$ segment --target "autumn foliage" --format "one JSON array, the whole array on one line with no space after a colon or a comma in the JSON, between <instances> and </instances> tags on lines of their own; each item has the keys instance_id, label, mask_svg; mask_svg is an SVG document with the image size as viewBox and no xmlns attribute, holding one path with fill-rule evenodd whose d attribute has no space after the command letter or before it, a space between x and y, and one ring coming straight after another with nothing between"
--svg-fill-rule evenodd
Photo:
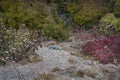
<instances>
[{"instance_id":1,"label":"autumn foliage","mask_svg":"<svg viewBox=\"0 0 120 80\"><path fill-rule=\"evenodd\" d=\"M114 36L112 37L99 40L96 40L92 42L89 42L85 45L84 50L85 54L90 55L94 57L100 61L100 62L105 63L110 63L108 62L116 63L120 63L120 36Z\"/></svg>"}]
</instances>

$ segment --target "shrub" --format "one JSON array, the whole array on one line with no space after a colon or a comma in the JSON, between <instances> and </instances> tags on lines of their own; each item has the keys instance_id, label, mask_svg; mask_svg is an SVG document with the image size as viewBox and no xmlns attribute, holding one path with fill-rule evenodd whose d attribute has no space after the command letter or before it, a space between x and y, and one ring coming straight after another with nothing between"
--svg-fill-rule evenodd
<instances>
[{"instance_id":1,"label":"shrub","mask_svg":"<svg viewBox=\"0 0 120 80\"><path fill-rule=\"evenodd\" d=\"M81 5L77 3L73 2L68 2L67 5L67 9L70 13L74 15L76 13L78 13L81 8Z\"/></svg>"},{"instance_id":2,"label":"shrub","mask_svg":"<svg viewBox=\"0 0 120 80\"><path fill-rule=\"evenodd\" d=\"M6 64L4 60L0 60L0 66L3 65L5 65Z\"/></svg>"},{"instance_id":3,"label":"shrub","mask_svg":"<svg viewBox=\"0 0 120 80\"><path fill-rule=\"evenodd\" d=\"M76 76L79 77L84 77L85 73L84 71L80 70L76 72Z\"/></svg>"},{"instance_id":4,"label":"shrub","mask_svg":"<svg viewBox=\"0 0 120 80\"><path fill-rule=\"evenodd\" d=\"M19 4L18 1L20 0L15 0L17 1L13 0L15 1L9 0L5 1L2 1L1 3L2 7L2 11L4 18L3 16L3 20L7 27L12 27L19 28L20 24L24 23L22 22L24 19L25 17L26 19L25 14L26 14L24 8L24 3L20 2Z\"/></svg>"},{"instance_id":5,"label":"shrub","mask_svg":"<svg viewBox=\"0 0 120 80\"><path fill-rule=\"evenodd\" d=\"M13 27L18 29L21 24L25 24L28 28L33 29L37 29L42 27L42 25L45 21L45 17L46 17L45 13L46 13L43 9L44 7L42 3L43 2L39 2L35 1L34 3L30 3L24 2L21 0L6 0L1 2L2 8L3 21L7 27Z\"/></svg>"},{"instance_id":6,"label":"shrub","mask_svg":"<svg viewBox=\"0 0 120 80\"><path fill-rule=\"evenodd\" d=\"M108 3L108 8L109 12L114 12L115 0L107 0L109 1L105 3Z\"/></svg>"},{"instance_id":7,"label":"shrub","mask_svg":"<svg viewBox=\"0 0 120 80\"><path fill-rule=\"evenodd\" d=\"M68 62L72 64L77 63L77 60L71 57L71 58L68 59Z\"/></svg>"},{"instance_id":8,"label":"shrub","mask_svg":"<svg viewBox=\"0 0 120 80\"><path fill-rule=\"evenodd\" d=\"M85 2L84 4L83 2L83 5L81 9L74 15L74 20L77 24L81 26L84 25L91 23L97 22L97 21L101 18L102 14L103 16L106 11L107 10L106 7L100 5L96 5L93 1L93 3L89 2Z\"/></svg>"},{"instance_id":9,"label":"shrub","mask_svg":"<svg viewBox=\"0 0 120 80\"><path fill-rule=\"evenodd\" d=\"M48 40L50 38L60 41L62 41L68 38L68 33L66 29L64 29L64 25L60 24L54 25L51 24L49 25L44 26L43 30L43 34L44 33L47 38L48 36Z\"/></svg>"},{"instance_id":10,"label":"shrub","mask_svg":"<svg viewBox=\"0 0 120 80\"><path fill-rule=\"evenodd\" d=\"M116 17L120 18L120 0L116 0L116 2L114 8L114 13Z\"/></svg>"},{"instance_id":11,"label":"shrub","mask_svg":"<svg viewBox=\"0 0 120 80\"><path fill-rule=\"evenodd\" d=\"M113 13L108 13L110 14L106 14L100 21L100 32L105 35L108 36L114 35L118 34L119 36L120 32L119 34L120 30L120 18L116 18Z\"/></svg>"},{"instance_id":12,"label":"shrub","mask_svg":"<svg viewBox=\"0 0 120 80\"><path fill-rule=\"evenodd\" d=\"M108 38L99 40L97 41L89 42L85 45L84 50L84 51L86 55L90 55L98 59L100 62L105 63L110 63L108 62L115 63L120 63L120 36L115 36ZM115 62L116 61L118 62Z\"/></svg>"},{"instance_id":13,"label":"shrub","mask_svg":"<svg viewBox=\"0 0 120 80\"><path fill-rule=\"evenodd\" d=\"M29 31L27 30L29 29L24 29L26 28L18 30L10 28L6 28L3 24L1 27L0 25L0 59L3 59L7 61L16 61L16 62L22 59L28 54L29 50L33 47L32 42Z\"/></svg>"},{"instance_id":14,"label":"shrub","mask_svg":"<svg viewBox=\"0 0 120 80\"><path fill-rule=\"evenodd\" d=\"M62 71L62 69L58 67L54 67L56 68L53 68L51 72L57 72Z\"/></svg>"}]
</instances>

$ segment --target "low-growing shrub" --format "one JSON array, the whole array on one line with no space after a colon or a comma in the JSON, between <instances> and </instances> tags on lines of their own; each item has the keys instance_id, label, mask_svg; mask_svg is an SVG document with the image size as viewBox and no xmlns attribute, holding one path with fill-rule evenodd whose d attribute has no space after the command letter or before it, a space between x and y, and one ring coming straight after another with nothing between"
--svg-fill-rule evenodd
<instances>
[{"instance_id":1,"label":"low-growing shrub","mask_svg":"<svg viewBox=\"0 0 120 80\"><path fill-rule=\"evenodd\" d=\"M31 54L28 56L27 55L26 61L31 62L29 63L38 62L42 62L44 60L43 57L36 54L37 55L33 54L35 55Z\"/></svg>"},{"instance_id":2,"label":"low-growing shrub","mask_svg":"<svg viewBox=\"0 0 120 80\"><path fill-rule=\"evenodd\" d=\"M108 13L110 14L106 14L100 21L100 25L99 23L100 27L100 30L99 30L101 34L105 35L106 36L117 35L115 34L120 35L120 18L116 18L113 13Z\"/></svg>"},{"instance_id":3,"label":"low-growing shrub","mask_svg":"<svg viewBox=\"0 0 120 80\"><path fill-rule=\"evenodd\" d=\"M51 38L57 40L58 41L62 41L67 39L68 37L68 33L66 29L64 29L64 25L62 24L60 24L54 25L51 24L49 25L44 26L43 31L44 35L49 39Z\"/></svg>"},{"instance_id":4,"label":"low-growing shrub","mask_svg":"<svg viewBox=\"0 0 120 80\"><path fill-rule=\"evenodd\" d=\"M77 60L71 57L71 58L68 59L68 62L72 64L77 63Z\"/></svg>"},{"instance_id":5,"label":"low-growing shrub","mask_svg":"<svg viewBox=\"0 0 120 80\"><path fill-rule=\"evenodd\" d=\"M88 42L84 47L84 51L86 55L90 55L98 59L100 62L105 63L110 63L108 62L115 63L120 63L120 36L114 36L112 37L99 40L91 41L93 42Z\"/></svg>"},{"instance_id":6,"label":"low-growing shrub","mask_svg":"<svg viewBox=\"0 0 120 80\"><path fill-rule=\"evenodd\" d=\"M82 7L74 16L74 20L77 24L81 26L86 25L87 26L98 21L101 17L102 16L104 15L107 10L105 6L99 5L97 5L93 2L88 2L90 1L86 2L88 3L84 2Z\"/></svg>"},{"instance_id":7,"label":"low-growing shrub","mask_svg":"<svg viewBox=\"0 0 120 80\"><path fill-rule=\"evenodd\" d=\"M76 72L76 76L79 77L84 77L85 72L81 70L80 70Z\"/></svg>"},{"instance_id":8,"label":"low-growing shrub","mask_svg":"<svg viewBox=\"0 0 120 80\"><path fill-rule=\"evenodd\" d=\"M36 1L32 2L33 1L28 2L24 2L24 0L4 0L3 2L2 0L0 4L2 9L1 14L2 12L3 21L7 28L8 27L13 27L18 29L21 24L25 24L28 28L33 29L40 29L42 27L42 23L43 25L46 21L45 19L47 15L47 11L46 13L45 10L43 3L41 2Z\"/></svg>"},{"instance_id":9,"label":"low-growing shrub","mask_svg":"<svg viewBox=\"0 0 120 80\"><path fill-rule=\"evenodd\" d=\"M4 60L0 60L0 66L3 65L5 65L6 64Z\"/></svg>"},{"instance_id":10,"label":"low-growing shrub","mask_svg":"<svg viewBox=\"0 0 120 80\"><path fill-rule=\"evenodd\" d=\"M56 68L53 68L51 72L57 72L62 71L62 69L58 67L54 67Z\"/></svg>"},{"instance_id":11,"label":"low-growing shrub","mask_svg":"<svg viewBox=\"0 0 120 80\"><path fill-rule=\"evenodd\" d=\"M6 61L16 61L16 62L24 58L32 48L33 46L32 38L31 37L28 29L25 29L27 28L17 30L12 28L7 28L3 25L1 26L0 27L0 60L2 59Z\"/></svg>"},{"instance_id":12,"label":"low-growing shrub","mask_svg":"<svg viewBox=\"0 0 120 80\"><path fill-rule=\"evenodd\" d=\"M114 8L114 12L115 16L120 18L120 0L116 0L116 2Z\"/></svg>"},{"instance_id":13,"label":"low-growing shrub","mask_svg":"<svg viewBox=\"0 0 120 80\"><path fill-rule=\"evenodd\" d=\"M86 70L85 74L90 77L93 78L95 78L96 74L97 75L96 71L88 70Z\"/></svg>"}]
</instances>

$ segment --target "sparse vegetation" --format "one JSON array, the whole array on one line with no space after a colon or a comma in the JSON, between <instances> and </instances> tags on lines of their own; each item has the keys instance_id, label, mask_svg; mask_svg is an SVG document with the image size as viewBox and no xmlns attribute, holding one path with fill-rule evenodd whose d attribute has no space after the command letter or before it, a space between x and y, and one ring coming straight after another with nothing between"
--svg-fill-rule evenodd
<instances>
[{"instance_id":1,"label":"sparse vegetation","mask_svg":"<svg viewBox=\"0 0 120 80\"><path fill-rule=\"evenodd\" d=\"M68 61L69 62L72 64L77 63L77 60L73 58L69 58Z\"/></svg>"},{"instance_id":2,"label":"sparse vegetation","mask_svg":"<svg viewBox=\"0 0 120 80\"><path fill-rule=\"evenodd\" d=\"M0 45L0 58L3 58L5 60L16 61L16 62L20 60L26 56L28 52L29 54L31 51L32 45L33 47L32 42L29 31L27 30L29 29L21 29L17 31L16 29L8 28L4 27L4 25L2 26L0 26L0 38L1 36Z\"/></svg>"},{"instance_id":3,"label":"sparse vegetation","mask_svg":"<svg viewBox=\"0 0 120 80\"><path fill-rule=\"evenodd\" d=\"M76 76L79 77L84 77L85 73L84 71L80 70L76 72Z\"/></svg>"},{"instance_id":4,"label":"sparse vegetation","mask_svg":"<svg viewBox=\"0 0 120 80\"><path fill-rule=\"evenodd\" d=\"M43 57L42 57L38 55L29 55L26 59L27 61L31 63L35 62L39 62L44 60Z\"/></svg>"},{"instance_id":5,"label":"sparse vegetation","mask_svg":"<svg viewBox=\"0 0 120 80\"><path fill-rule=\"evenodd\" d=\"M94 78L97 80L96 75L99 75L103 77L105 72L105 74L112 72L116 68L117 64L120 64L120 0L0 0L0 65L4 65L8 67L10 64L10 69L6 69L2 70L0 66L3 75L8 70L14 72L12 68L18 67L24 72L23 68L27 69L26 66L30 68L28 69L31 71L37 70L33 68L42 69L44 74L37 74L39 75L33 79L36 80L58 80L62 79L61 77L66 76L71 78L72 77L83 78L88 77ZM111 63L113 69L109 72L109 69L104 69L108 72L98 70L103 66L109 64L107 63ZM98 69L97 72L88 67L95 67L91 65L96 65ZM44 73L44 69L46 70L45 72L50 71L50 73ZM17 77L21 76L26 77L26 72L25 76L21 74ZM57 52L57 53L61 52L63 54L53 54ZM11 75L7 77L15 78ZM48 49L48 52L44 51ZM83 68L85 64L85 70ZM17 70L18 68L15 70L20 74ZM54 57L57 58L59 59L54 59ZM5 79L7 79L6 76L5 74ZM103 74L98 74L98 72ZM117 75L120 74L116 72ZM59 75L54 75L57 73ZM55 62L55 64L51 64ZM29 65L26 63L30 63ZM29 75L29 71L27 72ZM60 75L60 79L59 77L58 77Z\"/></svg>"},{"instance_id":6,"label":"sparse vegetation","mask_svg":"<svg viewBox=\"0 0 120 80\"><path fill-rule=\"evenodd\" d=\"M90 77L95 78L95 76L98 74L94 71L86 71L85 74Z\"/></svg>"},{"instance_id":7,"label":"sparse vegetation","mask_svg":"<svg viewBox=\"0 0 120 80\"><path fill-rule=\"evenodd\" d=\"M38 75L38 77L35 77L34 80L54 80L54 75L52 74L44 74L46 73Z\"/></svg>"},{"instance_id":8,"label":"sparse vegetation","mask_svg":"<svg viewBox=\"0 0 120 80\"><path fill-rule=\"evenodd\" d=\"M119 35L120 35L120 18L116 18L113 13L108 13L110 14L106 14L100 21L100 33L106 36Z\"/></svg>"},{"instance_id":9,"label":"sparse vegetation","mask_svg":"<svg viewBox=\"0 0 120 80\"><path fill-rule=\"evenodd\" d=\"M52 72L58 72L62 70L61 68L57 67L56 67L52 69Z\"/></svg>"}]
</instances>

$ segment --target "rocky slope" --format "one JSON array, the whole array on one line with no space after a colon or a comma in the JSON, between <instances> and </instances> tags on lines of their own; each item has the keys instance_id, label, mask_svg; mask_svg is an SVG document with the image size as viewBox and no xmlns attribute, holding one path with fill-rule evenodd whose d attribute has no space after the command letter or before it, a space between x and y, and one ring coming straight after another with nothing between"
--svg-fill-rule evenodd
<instances>
[{"instance_id":1,"label":"rocky slope","mask_svg":"<svg viewBox=\"0 0 120 80\"><path fill-rule=\"evenodd\" d=\"M53 80L120 80L120 76L119 78L120 72L120 65L108 64L104 65L99 63L99 62L92 60L94 59L87 58L81 55L78 56L78 55L72 53L77 53L78 51L78 50L73 48L77 47L72 44L75 42L65 42L63 43L58 44L51 46L53 47L57 47L56 49L54 48L46 47L49 45L44 45L44 47L40 48L39 46L37 51L36 49L36 53L43 59L43 61L34 63L30 63L25 65L15 64L17 63L11 63L11 66L1 66L0 69L0 80L34 80L34 77L36 77L40 75L40 74L44 74L44 73L48 74L49 73L54 75L55 76Z\"/></svg>"}]
</instances>

